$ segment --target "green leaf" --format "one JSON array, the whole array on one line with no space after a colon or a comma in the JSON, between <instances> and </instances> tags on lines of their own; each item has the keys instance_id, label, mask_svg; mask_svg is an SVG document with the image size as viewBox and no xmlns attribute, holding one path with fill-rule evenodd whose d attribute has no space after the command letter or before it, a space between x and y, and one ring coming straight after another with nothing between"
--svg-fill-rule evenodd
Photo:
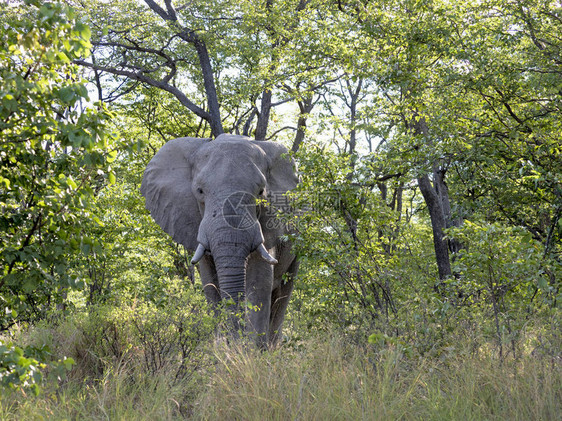
<instances>
[{"instance_id":1,"label":"green leaf","mask_svg":"<svg viewBox=\"0 0 562 421\"><path fill-rule=\"evenodd\" d=\"M57 56L60 61L64 63L70 63L70 60L64 52L60 51L58 53L57 51Z\"/></svg>"},{"instance_id":2,"label":"green leaf","mask_svg":"<svg viewBox=\"0 0 562 421\"><path fill-rule=\"evenodd\" d=\"M107 155L107 157L106 159L108 163L110 163L114 162L117 156L117 151L113 150L114 151L110 151ZM1 178L0 180L1 182Z\"/></svg>"},{"instance_id":3,"label":"green leaf","mask_svg":"<svg viewBox=\"0 0 562 421\"><path fill-rule=\"evenodd\" d=\"M66 369L66 370L70 371L73 367L75 364L74 358L66 357L63 359L63 363Z\"/></svg>"},{"instance_id":4,"label":"green leaf","mask_svg":"<svg viewBox=\"0 0 562 421\"><path fill-rule=\"evenodd\" d=\"M78 186L74 180L73 180L72 176L70 176L66 178L66 182L72 189L76 190L78 187Z\"/></svg>"},{"instance_id":5,"label":"green leaf","mask_svg":"<svg viewBox=\"0 0 562 421\"><path fill-rule=\"evenodd\" d=\"M72 87L62 87L58 92L58 96L63 102L68 103L73 103L76 99L76 95Z\"/></svg>"},{"instance_id":6,"label":"green leaf","mask_svg":"<svg viewBox=\"0 0 562 421\"><path fill-rule=\"evenodd\" d=\"M80 22L76 23L74 30L78 32L83 39L88 40L89 40L91 36L91 32L89 27Z\"/></svg>"},{"instance_id":7,"label":"green leaf","mask_svg":"<svg viewBox=\"0 0 562 421\"><path fill-rule=\"evenodd\" d=\"M539 289L546 292L549 288L547 279L543 276L540 276L537 281L537 286L538 284Z\"/></svg>"}]
</instances>

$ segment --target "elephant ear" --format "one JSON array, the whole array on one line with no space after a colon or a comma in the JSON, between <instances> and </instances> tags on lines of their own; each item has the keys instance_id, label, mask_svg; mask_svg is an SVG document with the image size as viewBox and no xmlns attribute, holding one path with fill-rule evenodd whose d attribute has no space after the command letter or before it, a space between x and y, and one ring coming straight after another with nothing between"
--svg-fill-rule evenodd
<instances>
[{"instance_id":1,"label":"elephant ear","mask_svg":"<svg viewBox=\"0 0 562 421\"><path fill-rule=\"evenodd\" d=\"M282 210L287 209L290 203L284 194L296 187L298 183L298 179L295 162L285 147L278 143L266 141L251 141L257 146L264 150L269 160L268 172L266 175L269 200L273 209ZM278 230L282 228L279 224L273 223L266 221L262 221L262 229L266 238L268 233L274 236L280 235Z\"/></svg>"},{"instance_id":2,"label":"elephant ear","mask_svg":"<svg viewBox=\"0 0 562 421\"><path fill-rule=\"evenodd\" d=\"M296 165L294 160L290 155L287 148L279 143L267 141L253 141L253 143L261 148L267 154L269 161L269 165L267 177L268 188L271 193L285 193L295 188L298 183L298 179L296 171Z\"/></svg>"},{"instance_id":3,"label":"elephant ear","mask_svg":"<svg viewBox=\"0 0 562 421\"><path fill-rule=\"evenodd\" d=\"M201 218L197 201L192 192L192 159L198 149L210 139L202 139L185 137L175 139L168 142L156 153L147 166L143 178L140 191L145 198L145 205L158 225L176 241L190 250L195 250L197 246L197 234Z\"/></svg>"}]
</instances>

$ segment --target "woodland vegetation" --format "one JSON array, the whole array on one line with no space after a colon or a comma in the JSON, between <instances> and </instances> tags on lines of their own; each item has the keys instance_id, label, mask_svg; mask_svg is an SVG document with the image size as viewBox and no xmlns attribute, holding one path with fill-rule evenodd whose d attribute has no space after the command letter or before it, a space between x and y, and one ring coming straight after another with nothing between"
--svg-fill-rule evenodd
<instances>
[{"instance_id":1,"label":"woodland vegetation","mask_svg":"<svg viewBox=\"0 0 562 421\"><path fill-rule=\"evenodd\" d=\"M9 0L0 5L0 419L558 419L562 410L561 335L562 221L562 4L557 0L162 0L68 0L60 2ZM301 181L292 198L295 249L302 261L287 317L282 345L263 353L243 344L220 341L223 318L207 308L190 255L154 224L138 191L146 163L166 141L180 136L215 137L224 132L285 143L298 162Z\"/></svg>"}]
</instances>

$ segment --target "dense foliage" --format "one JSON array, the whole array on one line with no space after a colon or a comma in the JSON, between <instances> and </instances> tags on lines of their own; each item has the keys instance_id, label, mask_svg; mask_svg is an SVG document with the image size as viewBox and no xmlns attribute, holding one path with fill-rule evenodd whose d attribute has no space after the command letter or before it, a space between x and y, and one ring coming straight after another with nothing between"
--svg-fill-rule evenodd
<instances>
[{"instance_id":1,"label":"dense foliage","mask_svg":"<svg viewBox=\"0 0 562 421\"><path fill-rule=\"evenodd\" d=\"M96 110L78 108L80 100L87 98L87 90L71 60L89 52L89 30L82 23L76 22L72 11L59 5L41 5L36 1L23 16L5 6L3 22L6 29L2 34L2 101L0 110L2 134L0 205L2 209L0 254L3 270L0 287L3 310L0 321L0 329L5 330L16 320L35 320L44 316L50 305L61 303L68 288L76 287L80 277L68 270L72 256L81 251L88 253L100 243L84 234L84 225L101 221L92 212L89 203L96 190L101 188L107 179L115 179L108 166L115 157L116 152L107 127L110 114L101 108Z\"/></svg>"},{"instance_id":2,"label":"dense foliage","mask_svg":"<svg viewBox=\"0 0 562 421\"><path fill-rule=\"evenodd\" d=\"M428 414L442 414L418 402L442 402L441 381L447 383L448 396L463 385L451 377L468 375L461 362L490 364L490 372L509 377L502 364L529 368L544 395L537 418L556 413L560 368L562 253L562 42L562 10L557 2L545 0L430 1L295 0L177 1L64 1L24 0L0 5L0 266L0 379L5 386L38 392L43 372L60 376L76 362L64 389L99 380L93 394L106 396L122 388L135 397L145 388L173 396L173 408L165 406L166 417L223 416L208 404L215 399L242 412L244 399L231 402L230 397L259 395L282 415L313 414L300 404L319 405L318 396L329 396L317 375L379 408L368 393L406 393L400 410L412 404ZM226 131L285 143L297 160L302 181L292 197L291 238L301 262L281 353L312 360L306 370L291 361L279 384L252 371L249 361L280 370L279 356L244 354L243 350L211 348L221 324L220 311L211 312L203 302L197 274L186 253L153 223L138 192L145 166L164 142L179 136L214 136ZM328 355L338 372L325 371L317 357L328 334L342 355ZM481 418L508 411L492 406L495 400L484 393ZM296 388L284 406L265 393ZM524 395L529 384L515 376L513 393ZM347 381L345 362L365 382ZM456 408L451 413L471 417L470 408ZM201 385L210 385L209 392L196 400ZM471 380L490 382L484 370ZM439 373L435 379L425 372L426 364ZM361 405L345 407L356 418ZM309 383L316 392L303 392Z\"/></svg>"}]
</instances>

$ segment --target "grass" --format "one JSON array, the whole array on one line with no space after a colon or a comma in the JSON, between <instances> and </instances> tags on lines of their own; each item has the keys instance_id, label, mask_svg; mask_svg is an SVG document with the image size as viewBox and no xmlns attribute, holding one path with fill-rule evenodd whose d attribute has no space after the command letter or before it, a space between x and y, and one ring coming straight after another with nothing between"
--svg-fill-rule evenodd
<instances>
[{"instance_id":1,"label":"grass","mask_svg":"<svg viewBox=\"0 0 562 421\"><path fill-rule=\"evenodd\" d=\"M97 378L85 376L86 369L79 367L61 387L53 383L45 385L42 394L37 397L24 395L20 392L4 393L0 399L0 420L160 420L190 419L203 420L503 420L562 420L562 378L559 361L549 357L538 357L528 354L516 359L500 361L489 352L444 354L439 357L406 356L393 346L354 345L337 335L324 334L298 344L286 345L272 352L261 352L239 345L209 344L209 365L199 370L199 375L186 382L173 382L167 370L150 375L143 371L140 361L131 357L106 363L102 376Z\"/></svg>"},{"instance_id":2,"label":"grass","mask_svg":"<svg viewBox=\"0 0 562 421\"><path fill-rule=\"evenodd\" d=\"M86 381L82 382L70 381L60 388L46 387L39 397L18 395L3 396L0 402L0 419L5 420L144 420L148 421L181 419L188 416L190 409L182 403L186 399L185 388L171 384L164 373L156 376L133 374L124 365L107 371L102 378L96 381Z\"/></svg>"},{"instance_id":3,"label":"grass","mask_svg":"<svg viewBox=\"0 0 562 421\"><path fill-rule=\"evenodd\" d=\"M562 377L558 366L529 357L520 360L500 363L492 357L457 355L445 361L434 361L422 358L408 359L392 348L383 349L378 352L360 347L353 348L336 339L308 344L303 351L286 352L281 350L273 354L264 354L238 349L224 349L220 351L217 370L207 389L200 397L197 415L201 419L264 420L534 420L559 420L562 412Z\"/></svg>"}]
</instances>

